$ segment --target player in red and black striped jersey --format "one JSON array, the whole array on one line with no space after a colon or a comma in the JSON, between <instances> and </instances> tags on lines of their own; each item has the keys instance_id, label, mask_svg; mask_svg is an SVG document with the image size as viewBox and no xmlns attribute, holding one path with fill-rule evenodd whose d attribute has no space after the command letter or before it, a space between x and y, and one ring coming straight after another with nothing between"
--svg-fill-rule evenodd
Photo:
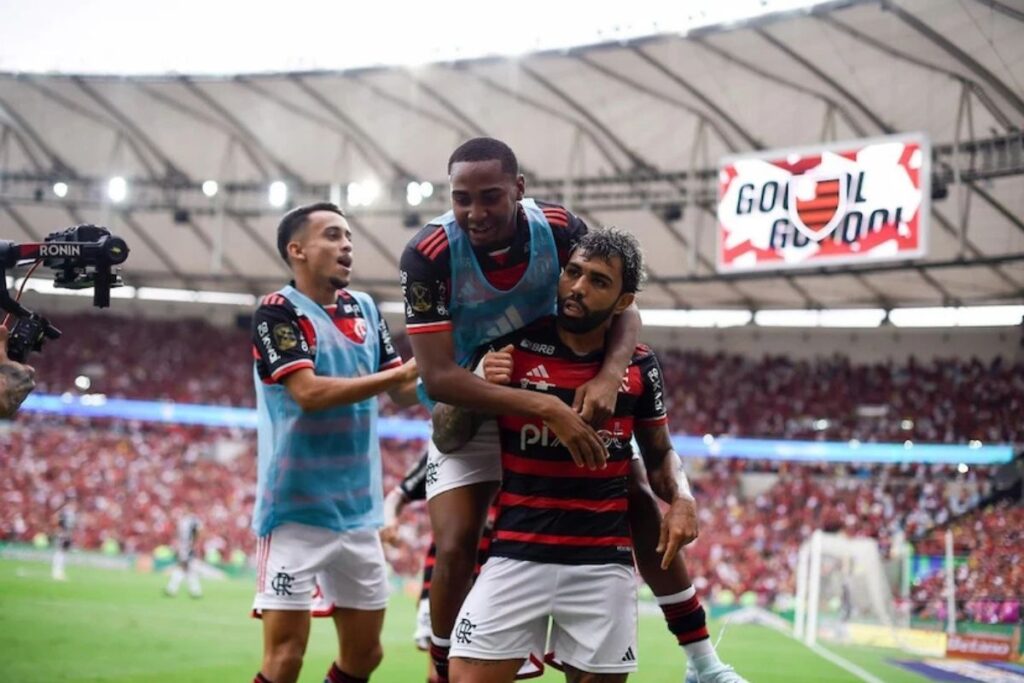
<instances>
[{"instance_id":1,"label":"player in red and black striped jersey","mask_svg":"<svg viewBox=\"0 0 1024 683\"><path fill-rule=\"evenodd\" d=\"M744 680L719 661L707 636L706 621L678 551L697 536L696 507L667 430L662 372L651 349L638 345L620 385L615 410L599 431L610 453L605 469L583 470L541 420L499 414L503 475L491 557L461 610L452 651L452 680L458 683L501 683L531 650L541 646L551 620L548 651L569 670L590 672L592 681L620 681L635 668L635 582L632 571L634 545L639 566L666 613L666 620L694 665L687 680L738 683ZM642 277L642 260L635 238L615 230L601 230L584 237L558 281L558 317L544 319L495 343L506 346L483 360L486 379L571 401L575 387L599 370L610 318L630 303ZM658 495L671 505L652 540L651 509L630 509L640 499L633 490L648 485L644 469ZM456 438L445 430L473 429L465 414L448 407L434 413L438 443ZM632 438L639 444L644 467L633 467Z\"/></svg>"},{"instance_id":2,"label":"player in red and black striped jersey","mask_svg":"<svg viewBox=\"0 0 1024 683\"><path fill-rule=\"evenodd\" d=\"M628 517L628 481L633 453L631 442L637 424L650 429L667 424L660 383L661 371L654 353L647 347L639 345L624 376L614 414L598 432L607 446L609 455L605 469L592 470L580 468L568 457L563 447L540 419L498 416L502 451L502 483L498 501L500 513L496 521L491 555L529 561L562 564L611 564L634 565ZM543 319L502 341L511 347L511 384L554 395L570 403L577 385L590 379L599 369L603 354L599 351L580 356L561 340L552 318Z\"/></svg>"}]
</instances>

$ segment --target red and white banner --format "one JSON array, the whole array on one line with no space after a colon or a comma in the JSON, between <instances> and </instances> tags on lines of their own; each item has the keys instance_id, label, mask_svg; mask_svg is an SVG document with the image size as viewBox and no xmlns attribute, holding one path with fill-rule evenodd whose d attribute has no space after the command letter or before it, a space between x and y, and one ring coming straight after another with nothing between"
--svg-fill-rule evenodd
<instances>
[{"instance_id":1,"label":"red and white banner","mask_svg":"<svg viewBox=\"0 0 1024 683\"><path fill-rule=\"evenodd\" d=\"M987 660L999 660L1008 661L1014 658L1017 648L1013 639L1008 637L999 637L995 635L967 634L956 634L948 636L947 647L947 656L957 658Z\"/></svg>"},{"instance_id":2,"label":"red and white banner","mask_svg":"<svg viewBox=\"0 0 1024 683\"><path fill-rule=\"evenodd\" d=\"M717 268L720 272L795 268L913 258L925 255L930 197L930 144L923 135L911 134L825 145L819 147L772 151L728 157L722 160L719 177Z\"/></svg>"}]
</instances>

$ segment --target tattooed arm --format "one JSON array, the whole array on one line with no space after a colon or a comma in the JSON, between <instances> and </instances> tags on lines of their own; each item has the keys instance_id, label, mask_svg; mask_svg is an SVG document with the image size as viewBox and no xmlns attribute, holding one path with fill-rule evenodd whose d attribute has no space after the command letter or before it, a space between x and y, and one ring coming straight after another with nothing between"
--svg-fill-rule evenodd
<instances>
[{"instance_id":1,"label":"tattooed arm","mask_svg":"<svg viewBox=\"0 0 1024 683\"><path fill-rule=\"evenodd\" d=\"M7 342L9 333L6 327L0 326L0 419L12 417L30 392L35 388L34 377L34 368L9 360L7 356Z\"/></svg>"},{"instance_id":2,"label":"tattooed arm","mask_svg":"<svg viewBox=\"0 0 1024 683\"><path fill-rule=\"evenodd\" d=\"M449 453L458 449L472 438L484 420L493 418L493 416L447 404L437 403L432 414L434 445L443 453ZM513 366L512 346L508 345L499 350L486 353L481 360L474 374L482 376L488 383L506 385L510 383Z\"/></svg>"}]
</instances>

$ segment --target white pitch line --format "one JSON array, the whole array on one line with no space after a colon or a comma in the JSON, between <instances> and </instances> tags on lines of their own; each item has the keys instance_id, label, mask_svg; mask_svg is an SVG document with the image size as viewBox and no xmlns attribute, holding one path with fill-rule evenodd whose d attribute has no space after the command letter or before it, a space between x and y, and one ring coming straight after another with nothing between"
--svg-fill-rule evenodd
<instances>
[{"instance_id":1,"label":"white pitch line","mask_svg":"<svg viewBox=\"0 0 1024 683\"><path fill-rule=\"evenodd\" d=\"M819 645L806 645L809 649L825 659L845 670L849 673L857 677L866 683L885 683L880 679L844 658L834 653Z\"/></svg>"}]
</instances>

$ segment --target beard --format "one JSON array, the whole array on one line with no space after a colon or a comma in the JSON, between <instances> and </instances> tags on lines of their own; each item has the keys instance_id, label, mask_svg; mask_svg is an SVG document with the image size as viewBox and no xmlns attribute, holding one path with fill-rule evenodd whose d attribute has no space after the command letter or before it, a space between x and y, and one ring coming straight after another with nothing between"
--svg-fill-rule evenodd
<instances>
[{"instance_id":1,"label":"beard","mask_svg":"<svg viewBox=\"0 0 1024 683\"><path fill-rule=\"evenodd\" d=\"M600 326L614 314L614 304L608 308L595 311L590 310L578 299L570 297L558 297L557 322L560 327L573 334L583 334L588 333ZM584 313L581 317L568 316L565 312L565 303L571 299Z\"/></svg>"},{"instance_id":2,"label":"beard","mask_svg":"<svg viewBox=\"0 0 1024 683\"><path fill-rule=\"evenodd\" d=\"M335 276L331 276L329 279L330 285L336 289L343 289L349 285L349 281L350 280Z\"/></svg>"}]
</instances>

